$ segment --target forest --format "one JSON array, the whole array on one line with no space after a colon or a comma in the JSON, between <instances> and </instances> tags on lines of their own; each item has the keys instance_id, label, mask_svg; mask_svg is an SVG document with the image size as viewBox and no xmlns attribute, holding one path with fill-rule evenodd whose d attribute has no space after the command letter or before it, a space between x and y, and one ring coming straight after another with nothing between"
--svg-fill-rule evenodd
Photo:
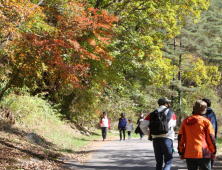
<instances>
[{"instance_id":1,"label":"forest","mask_svg":"<svg viewBox=\"0 0 222 170\"><path fill-rule=\"evenodd\" d=\"M135 129L137 120L142 113L146 116L158 107L158 99L164 96L172 100L170 108L176 113L177 127L175 128L176 136L184 118L191 115L195 101L207 98L211 100L211 107L216 114L218 122L218 136L216 142L218 149L216 162L222 167L221 109L222 93L221 77L222 69L222 0L217 0L0 0L0 135L0 169L56 169L60 170L62 166L67 165L66 160L83 163L90 159L90 154L95 150L94 146L101 147L107 143L115 143L119 138L117 129L118 119L121 113L125 113L127 119L131 119ZM111 124L111 129L108 133L107 141L102 141L99 121L104 111L108 113ZM121 149L130 144L134 140L141 147L150 145L147 140L138 140L138 136L133 131L132 136L133 140L126 140L117 146ZM36 142L30 141L28 135L35 135ZM126 154L117 150L117 157ZM180 161L174 161L179 167L183 166ZM144 160L148 165L148 161L153 162L149 155L149 160ZM135 168L134 161L128 161ZM138 161L142 154L138 151ZM177 152L174 157L178 157ZM127 154L123 156L128 158Z\"/></svg>"},{"instance_id":2,"label":"forest","mask_svg":"<svg viewBox=\"0 0 222 170\"><path fill-rule=\"evenodd\" d=\"M165 96L173 101L171 107L175 112L179 123L185 117L191 114L194 102L199 99L208 98L212 101L212 107L219 115L221 108L221 84L222 32L222 2L218 0L183 0L177 1L165 0L50 0L0 0L0 7L0 93L1 106L12 108L13 100L22 96L34 96L47 102L62 120L68 120L81 127L96 127L103 111L107 112L112 121L116 121L123 111L127 118L135 119L142 113L147 114L157 107L157 101L160 97ZM15 120L22 116L15 111Z\"/></svg>"}]
</instances>

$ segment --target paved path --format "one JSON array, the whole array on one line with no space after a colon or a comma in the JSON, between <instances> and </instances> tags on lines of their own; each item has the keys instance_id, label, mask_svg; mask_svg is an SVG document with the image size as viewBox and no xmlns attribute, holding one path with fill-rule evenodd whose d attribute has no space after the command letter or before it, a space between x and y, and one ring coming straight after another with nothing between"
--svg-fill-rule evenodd
<instances>
[{"instance_id":1,"label":"paved path","mask_svg":"<svg viewBox=\"0 0 222 170\"><path fill-rule=\"evenodd\" d=\"M67 160L65 169L88 170L144 170L155 170L155 166L156 164L153 149L152 143L146 139L141 140L139 139L134 139L123 141L122 142L116 140L111 142L106 143L106 144L92 154L92 158L83 165L80 164L75 161ZM174 153L173 156L174 157L172 166L171 170L187 170L185 161L181 161L179 158L178 153ZM177 151L177 141L174 141L174 147Z\"/></svg>"}]
</instances>

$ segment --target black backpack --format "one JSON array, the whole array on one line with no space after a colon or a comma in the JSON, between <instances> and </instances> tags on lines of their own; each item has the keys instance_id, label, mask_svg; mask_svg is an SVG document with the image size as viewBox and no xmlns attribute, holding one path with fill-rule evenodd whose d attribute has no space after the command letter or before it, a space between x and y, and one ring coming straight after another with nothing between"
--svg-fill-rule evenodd
<instances>
[{"instance_id":1,"label":"black backpack","mask_svg":"<svg viewBox=\"0 0 222 170\"><path fill-rule=\"evenodd\" d=\"M169 109L168 114L166 115L163 113L169 108L165 108L167 109L164 109L160 112L159 113L156 109L154 112L150 113L150 122L149 126L150 130L150 134L155 135L159 135L168 133L169 129L168 127L168 123L173 115L174 113L173 111Z\"/></svg>"}]
</instances>

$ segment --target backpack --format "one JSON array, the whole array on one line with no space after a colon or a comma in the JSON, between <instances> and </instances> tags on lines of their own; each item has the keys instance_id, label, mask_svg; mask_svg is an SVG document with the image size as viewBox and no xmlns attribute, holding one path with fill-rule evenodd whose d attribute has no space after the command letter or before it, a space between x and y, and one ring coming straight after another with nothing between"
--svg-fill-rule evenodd
<instances>
[{"instance_id":1,"label":"backpack","mask_svg":"<svg viewBox=\"0 0 222 170\"><path fill-rule=\"evenodd\" d=\"M173 115L174 113L173 111L169 109L168 114L166 115L163 113L169 108L165 108L167 109L164 109L160 112L157 111L159 110L156 110L150 114L151 118L150 116L150 122L149 126L150 130L150 134L155 135L159 135L168 133L169 129L168 127L168 123Z\"/></svg>"}]
</instances>

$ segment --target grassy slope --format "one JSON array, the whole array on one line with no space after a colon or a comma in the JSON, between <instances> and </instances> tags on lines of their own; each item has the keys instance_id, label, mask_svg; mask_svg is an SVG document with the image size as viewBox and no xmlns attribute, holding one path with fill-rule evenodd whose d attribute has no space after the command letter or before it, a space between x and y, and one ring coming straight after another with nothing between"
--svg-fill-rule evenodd
<instances>
[{"instance_id":1,"label":"grassy slope","mask_svg":"<svg viewBox=\"0 0 222 170\"><path fill-rule=\"evenodd\" d=\"M58 118L58 113L54 110L43 100L39 98L35 97L31 97L26 95L22 96L17 96L11 93L1 104L6 106L8 108L14 113L16 120L16 124L11 127L7 124L5 124L1 119L0 134L1 132L0 141L0 149L2 152L7 150L11 150L11 157L10 155L0 163L2 167L4 166L8 168L18 166L17 163L26 158L34 157L35 158L40 158L44 160L56 160L57 157L61 156L65 156L77 159L79 161L84 161L86 156L86 152L90 147L90 143L94 140L101 136L95 132L93 136L88 137L81 134L75 129L71 128L70 124L66 123L62 121ZM32 132L36 133L42 141L41 145L30 144L24 136L28 133ZM51 164L55 162L51 162Z\"/></svg>"}]
</instances>

